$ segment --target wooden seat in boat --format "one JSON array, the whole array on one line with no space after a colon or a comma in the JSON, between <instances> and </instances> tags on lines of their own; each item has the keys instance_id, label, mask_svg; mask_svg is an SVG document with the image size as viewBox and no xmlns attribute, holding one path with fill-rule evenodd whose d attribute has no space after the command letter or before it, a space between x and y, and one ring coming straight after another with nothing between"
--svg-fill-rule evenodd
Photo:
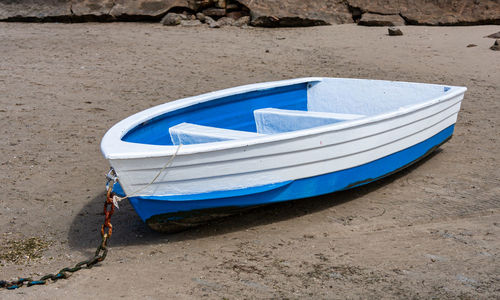
<instances>
[{"instance_id":1,"label":"wooden seat in boat","mask_svg":"<svg viewBox=\"0 0 500 300\"><path fill-rule=\"evenodd\" d=\"M299 130L306 129L314 127L321 126L343 121L352 120L364 117L364 115L323 112L319 112L295 110L290 110L271 108L260 109L254 110L254 116L258 133L265 134L271 134Z\"/></svg>"},{"instance_id":2,"label":"wooden seat in boat","mask_svg":"<svg viewBox=\"0 0 500 300\"><path fill-rule=\"evenodd\" d=\"M185 144L183 145L191 144L204 143L251 138L261 136L261 134L251 132L227 129L213 127L187 123L182 123L168 129L174 145Z\"/></svg>"}]
</instances>

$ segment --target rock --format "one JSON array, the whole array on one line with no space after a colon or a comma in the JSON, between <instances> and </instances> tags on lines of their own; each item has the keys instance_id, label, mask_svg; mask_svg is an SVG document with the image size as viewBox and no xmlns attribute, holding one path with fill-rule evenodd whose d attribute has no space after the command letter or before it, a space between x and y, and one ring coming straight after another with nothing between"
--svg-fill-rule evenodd
<instances>
[{"instance_id":1,"label":"rock","mask_svg":"<svg viewBox=\"0 0 500 300\"><path fill-rule=\"evenodd\" d=\"M180 21L180 25L184 27L191 27L198 26L202 25L201 21L196 19L197 20L182 20Z\"/></svg>"},{"instance_id":2,"label":"rock","mask_svg":"<svg viewBox=\"0 0 500 300\"><path fill-rule=\"evenodd\" d=\"M208 8L204 10L203 9L202 13L207 16L214 17L222 17L226 15L226 11L225 9L217 8Z\"/></svg>"},{"instance_id":3,"label":"rock","mask_svg":"<svg viewBox=\"0 0 500 300\"><path fill-rule=\"evenodd\" d=\"M234 25L235 21L233 18L223 17L217 21L217 23L219 26L220 27L226 26L230 26Z\"/></svg>"},{"instance_id":4,"label":"rock","mask_svg":"<svg viewBox=\"0 0 500 300\"><path fill-rule=\"evenodd\" d=\"M273 0L239 0L239 2L250 9L252 17L252 24L257 23L256 18L263 18L276 17L280 19L289 18L296 18L314 20L319 20L331 24L350 23L354 22L353 18L358 18L360 12L387 15L401 15L405 22L411 24L434 25L447 25L500 24L500 1L496 0L416 0L412 1L408 0L395 1L391 0L320 0L314 1L292 0L281 0L278 5ZM269 25L266 20L258 20L259 24ZM278 21L278 26L282 25Z\"/></svg>"},{"instance_id":5,"label":"rock","mask_svg":"<svg viewBox=\"0 0 500 300\"><path fill-rule=\"evenodd\" d=\"M64 1L52 0L27 1L20 1L0 1L0 20L11 20L38 19L59 18L71 16L71 0Z\"/></svg>"},{"instance_id":6,"label":"rock","mask_svg":"<svg viewBox=\"0 0 500 300\"><path fill-rule=\"evenodd\" d=\"M196 18L202 22L206 22L205 21L206 16L202 13L200 12L196 14Z\"/></svg>"},{"instance_id":7,"label":"rock","mask_svg":"<svg viewBox=\"0 0 500 300\"><path fill-rule=\"evenodd\" d=\"M424 256L430 259L432 261L430 262L443 261L448 261L448 259L447 258L436 255L430 254L425 254Z\"/></svg>"},{"instance_id":8,"label":"rock","mask_svg":"<svg viewBox=\"0 0 500 300\"><path fill-rule=\"evenodd\" d=\"M258 17L252 17L251 24L252 26L259 27L279 27L279 23L280 19L276 17L272 16L262 16Z\"/></svg>"},{"instance_id":9,"label":"rock","mask_svg":"<svg viewBox=\"0 0 500 300\"><path fill-rule=\"evenodd\" d=\"M113 9L115 3L111 0L91 1L71 1L71 11L74 15L81 16L85 16L92 15L98 17L109 16L110 11Z\"/></svg>"},{"instance_id":10,"label":"rock","mask_svg":"<svg viewBox=\"0 0 500 300\"><path fill-rule=\"evenodd\" d=\"M492 50L496 51L500 51L500 40L497 39L494 43L490 48Z\"/></svg>"},{"instance_id":11,"label":"rock","mask_svg":"<svg viewBox=\"0 0 500 300\"><path fill-rule=\"evenodd\" d=\"M389 27L388 30L389 37L390 36L402 36L403 34L401 30L397 28L393 27Z\"/></svg>"},{"instance_id":12,"label":"rock","mask_svg":"<svg viewBox=\"0 0 500 300\"><path fill-rule=\"evenodd\" d=\"M169 13L168 14L164 16L160 23L163 25L168 26L175 26L181 24L181 21L186 20L188 20L187 19L186 15L183 14Z\"/></svg>"},{"instance_id":13,"label":"rock","mask_svg":"<svg viewBox=\"0 0 500 300\"><path fill-rule=\"evenodd\" d=\"M226 8L227 11L240 10L240 6L234 3L230 3L232 4L228 4L227 3Z\"/></svg>"},{"instance_id":14,"label":"rock","mask_svg":"<svg viewBox=\"0 0 500 300\"><path fill-rule=\"evenodd\" d=\"M209 25L210 28L220 28L220 26L215 20L208 16L206 16L205 19L205 23Z\"/></svg>"},{"instance_id":15,"label":"rock","mask_svg":"<svg viewBox=\"0 0 500 300\"><path fill-rule=\"evenodd\" d=\"M346 0L352 8L356 8L360 9L362 13L370 13L392 15L401 13L401 8L409 6L413 4L410 2L417 2L420 0L413 0L415 1L407 0L398 1L384 0Z\"/></svg>"},{"instance_id":16,"label":"rock","mask_svg":"<svg viewBox=\"0 0 500 300\"><path fill-rule=\"evenodd\" d=\"M471 48L469 47L475 47L478 45L474 44L469 44L465 47Z\"/></svg>"},{"instance_id":17,"label":"rock","mask_svg":"<svg viewBox=\"0 0 500 300\"><path fill-rule=\"evenodd\" d=\"M235 21L233 25L239 27L248 26L250 23L250 16L244 16Z\"/></svg>"},{"instance_id":18,"label":"rock","mask_svg":"<svg viewBox=\"0 0 500 300\"><path fill-rule=\"evenodd\" d=\"M214 5L214 1L212 0L195 0L194 3L194 10L199 11L197 10L201 10L205 8L210 7Z\"/></svg>"},{"instance_id":19,"label":"rock","mask_svg":"<svg viewBox=\"0 0 500 300\"><path fill-rule=\"evenodd\" d=\"M251 25L258 27L302 27L324 25L330 24L322 20L310 19L305 19L298 17L287 17L279 18L275 16L271 16L265 17L252 18Z\"/></svg>"},{"instance_id":20,"label":"rock","mask_svg":"<svg viewBox=\"0 0 500 300\"><path fill-rule=\"evenodd\" d=\"M175 7L185 7L189 9L193 9L194 0L165 0L161 1L153 0L18 0L14 1L4 0L0 0L0 20L25 21L43 20L44 21L70 21L74 20L79 21L140 20L149 20L152 18L159 18L171 9Z\"/></svg>"},{"instance_id":21,"label":"rock","mask_svg":"<svg viewBox=\"0 0 500 300\"><path fill-rule=\"evenodd\" d=\"M363 23L371 14L386 15L399 15L404 19L406 24L415 25L455 25L500 24L500 0L403 0L399 1L389 0L316 0L312 1L296 0L240 0L236 1L220 0L0 0L0 20L21 21L76 21L155 20L169 12L179 12L184 8L189 11L196 12L208 11L207 15L217 18L225 16L226 12L239 11L250 12L253 26L265 26L269 27L284 26L305 26L331 24L351 23L363 17Z\"/></svg>"},{"instance_id":22,"label":"rock","mask_svg":"<svg viewBox=\"0 0 500 300\"><path fill-rule=\"evenodd\" d=\"M115 17L119 18L129 16L136 16L157 17L162 15L168 12L173 8L186 8L193 11L193 1L189 0L165 0L161 1L153 0L106 0L114 3L113 8L109 12L109 14ZM103 0L82 0L90 3L102 1ZM71 2L76 2L75 0Z\"/></svg>"},{"instance_id":23,"label":"rock","mask_svg":"<svg viewBox=\"0 0 500 300\"><path fill-rule=\"evenodd\" d=\"M484 37L488 38L491 38L496 39L500 38L500 32L496 32L498 33L494 33Z\"/></svg>"},{"instance_id":24,"label":"rock","mask_svg":"<svg viewBox=\"0 0 500 300\"><path fill-rule=\"evenodd\" d=\"M347 0L350 6L360 8L363 12L383 14L400 14L405 20L407 24L414 25L463 25L486 24L500 24L500 1L496 0L416 0L412 1L408 0L395 1L391 0Z\"/></svg>"},{"instance_id":25,"label":"rock","mask_svg":"<svg viewBox=\"0 0 500 300\"><path fill-rule=\"evenodd\" d=\"M360 21L359 19L358 25L369 26L401 26L405 25L405 23L404 19L400 16L396 14L397 15L384 15L368 13L366 13L362 15Z\"/></svg>"},{"instance_id":26,"label":"rock","mask_svg":"<svg viewBox=\"0 0 500 300\"><path fill-rule=\"evenodd\" d=\"M236 20L246 15L248 15L242 11L231 11L233 12L228 12L226 15L226 17L232 18L232 19Z\"/></svg>"},{"instance_id":27,"label":"rock","mask_svg":"<svg viewBox=\"0 0 500 300\"><path fill-rule=\"evenodd\" d=\"M221 8L226 9L226 0L217 0L215 1L215 5L217 8Z\"/></svg>"},{"instance_id":28,"label":"rock","mask_svg":"<svg viewBox=\"0 0 500 300\"><path fill-rule=\"evenodd\" d=\"M335 24L354 23L353 19L346 1L342 0L318 0L314 1L294 0L282 0L277 3L277 1L267 0L238 0L239 3L247 7L250 11L252 22L252 26L275 27L284 26L305 26Z\"/></svg>"}]
</instances>

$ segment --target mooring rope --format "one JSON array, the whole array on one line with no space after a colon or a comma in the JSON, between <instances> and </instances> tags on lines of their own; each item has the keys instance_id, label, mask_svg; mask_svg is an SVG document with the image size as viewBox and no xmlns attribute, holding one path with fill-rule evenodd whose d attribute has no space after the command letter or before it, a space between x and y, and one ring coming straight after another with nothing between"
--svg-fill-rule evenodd
<instances>
[{"instance_id":1,"label":"mooring rope","mask_svg":"<svg viewBox=\"0 0 500 300\"><path fill-rule=\"evenodd\" d=\"M166 163L160 170L152 180L151 182L144 186L138 189L132 193L123 197L117 196L118 195L113 195L113 203L118 209L118 203L123 200L127 199L131 197L139 196L138 193L146 189L150 186L158 179L162 172L164 172L171 164L177 155L182 145L183 144L179 144L175 152ZM118 179L116 176L113 180L115 183Z\"/></svg>"}]
</instances>

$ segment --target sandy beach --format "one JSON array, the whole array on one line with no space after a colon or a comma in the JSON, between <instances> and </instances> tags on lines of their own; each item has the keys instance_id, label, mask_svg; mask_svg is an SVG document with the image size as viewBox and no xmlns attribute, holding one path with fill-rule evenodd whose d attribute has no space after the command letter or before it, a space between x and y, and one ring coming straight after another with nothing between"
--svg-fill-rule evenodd
<instances>
[{"instance_id":1,"label":"sandy beach","mask_svg":"<svg viewBox=\"0 0 500 300\"><path fill-rule=\"evenodd\" d=\"M105 178L109 166L100 153L100 139L112 125L133 113L168 101L243 84L309 76L350 77L436 83L468 87L453 138L428 158L405 170L377 182L348 191L264 207L187 231L170 235L153 232L140 220L128 203L122 203L112 219L114 230L107 259L93 269L79 271L67 280L13 291L0 290L0 299L86 299L100 297L112 299L250 299L254 298L323 299L430 299L500 299L500 293L500 95L500 52L488 49L495 40L483 36L500 31L500 26L443 27L403 26L404 36L388 37L386 28L349 25L275 29L249 28L166 27L159 24L135 23L96 23L68 24L0 23L0 279L9 280L21 276L37 278L91 257L100 241Z\"/></svg>"}]
</instances>

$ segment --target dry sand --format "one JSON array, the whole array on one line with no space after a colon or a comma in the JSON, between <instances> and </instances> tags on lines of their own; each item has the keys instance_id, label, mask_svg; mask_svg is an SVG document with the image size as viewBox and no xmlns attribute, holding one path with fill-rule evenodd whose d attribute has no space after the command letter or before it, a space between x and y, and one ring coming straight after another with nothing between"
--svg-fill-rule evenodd
<instances>
[{"instance_id":1,"label":"dry sand","mask_svg":"<svg viewBox=\"0 0 500 300\"><path fill-rule=\"evenodd\" d=\"M500 118L500 52L488 50L494 40L482 37L500 30L500 26L454 27L403 27L403 37L388 37L385 28L371 28L348 25L292 29L174 28L151 24L124 23L102 24L28 24L0 23L0 256L6 256L13 241L18 241L20 256L17 263L4 260L0 268L0 280L56 272L92 255L99 241L98 228L103 220L104 176L109 168L99 149L100 138L113 124L135 112L167 101L242 84L306 76L354 77L463 85L468 87L453 139L433 155L417 165L383 180L350 191L263 208L182 233L168 235L151 232L137 217L128 203L124 203L112 219L115 231L111 239L109 256L102 265L76 273L69 279L47 285L0 292L1 299L93 298L97 297L138 299L195 298L225 299L258 298L500 298L500 148L498 127ZM52 244L38 258L26 259L22 246L31 238Z\"/></svg>"}]
</instances>

